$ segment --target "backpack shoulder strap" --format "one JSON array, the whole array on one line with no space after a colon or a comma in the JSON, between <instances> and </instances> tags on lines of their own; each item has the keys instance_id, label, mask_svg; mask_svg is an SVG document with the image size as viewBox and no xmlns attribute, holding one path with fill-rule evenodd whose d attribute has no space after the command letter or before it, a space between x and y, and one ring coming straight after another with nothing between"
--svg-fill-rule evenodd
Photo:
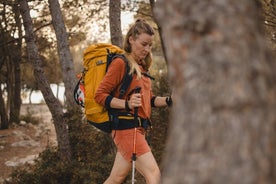
<instances>
[{"instance_id":1,"label":"backpack shoulder strap","mask_svg":"<svg viewBox=\"0 0 276 184\"><path fill-rule=\"evenodd\" d=\"M132 76L130 73L129 75L130 69L127 58L122 54L117 54L113 56L112 60L114 60L114 59L119 57L119 58L123 59L123 60L125 63L125 68L126 68L124 76L122 80L121 85L119 91L119 98L122 98L125 94L128 88L129 87L133 77Z\"/></svg>"}]
</instances>

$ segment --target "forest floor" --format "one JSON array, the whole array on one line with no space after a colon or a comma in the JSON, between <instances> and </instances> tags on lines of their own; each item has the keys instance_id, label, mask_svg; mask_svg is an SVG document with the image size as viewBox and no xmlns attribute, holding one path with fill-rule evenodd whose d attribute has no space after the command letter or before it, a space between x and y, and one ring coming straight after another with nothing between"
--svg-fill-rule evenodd
<instances>
[{"instance_id":1,"label":"forest floor","mask_svg":"<svg viewBox=\"0 0 276 184\"><path fill-rule=\"evenodd\" d=\"M9 129L5 130L0 130L0 183L3 183L4 180L8 178L12 171L25 164L32 164L41 152L48 146L56 146L56 136L54 126L52 122L52 117L49 111L47 106L44 104L37 104L27 105L25 104L21 106L21 115L32 120L29 122L21 121L20 124L14 124L10 125Z\"/></svg>"}]
</instances>

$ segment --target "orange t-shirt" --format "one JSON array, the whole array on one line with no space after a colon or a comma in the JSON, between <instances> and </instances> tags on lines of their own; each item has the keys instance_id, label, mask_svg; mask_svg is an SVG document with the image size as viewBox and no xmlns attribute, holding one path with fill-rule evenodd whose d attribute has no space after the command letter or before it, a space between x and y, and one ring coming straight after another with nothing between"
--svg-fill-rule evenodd
<instances>
[{"instance_id":1,"label":"orange t-shirt","mask_svg":"<svg viewBox=\"0 0 276 184\"><path fill-rule=\"evenodd\" d=\"M125 62L124 60L120 58L116 58L110 65L107 72L99 86L96 92L95 97L95 101L100 104L104 106L106 98L110 95L114 97L119 97L119 88L122 80L124 76L126 67L125 66ZM151 83L151 79L143 75L142 75L141 79L137 79L137 75L135 73L131 82L131 83L124 96L123 95L123 99L126 99L128 94L134 89L139 86L140 87L141 87L140 93L142 94L141 98L142 102L142 106L138 108L138 116L145 119L150 118L151 114L151 99L153 95L152 92ZM145 72L142 67L141 68L141 72ZM133 113L133 111L130 112Z\"/></svg>"}]
</instances>

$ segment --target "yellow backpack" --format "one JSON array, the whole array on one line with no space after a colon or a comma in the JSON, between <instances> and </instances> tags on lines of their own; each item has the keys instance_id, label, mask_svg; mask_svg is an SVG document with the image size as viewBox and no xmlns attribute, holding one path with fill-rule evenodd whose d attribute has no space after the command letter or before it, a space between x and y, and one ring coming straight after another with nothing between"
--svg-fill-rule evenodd
<instances>
[{"instance_id":1,"label":"yellow backpack","mask_svg":"<svg viewBox=\"0 0 276 184\"><path fill-rule=\"evenodd\" d=\"M83 58L83 65L84 69L76 86L74 92L74 98L77 104L82 106L84 109L85 115L88 122L93 125L97 128L105 132L110 133L112 129L111 124L111 116L108 110L101 105L95 102L94 96L100 83L105 75L111 62L117 57L121 57L125 61L126 65L125 76L121 82L120 93L120 99L124 95L132 80L132 76L128 74L130 69L129 70L128 62L124 56L124 52L125 51L114 45L101 43L91 45L84 51Z\"/></svg>"}]
</instances>

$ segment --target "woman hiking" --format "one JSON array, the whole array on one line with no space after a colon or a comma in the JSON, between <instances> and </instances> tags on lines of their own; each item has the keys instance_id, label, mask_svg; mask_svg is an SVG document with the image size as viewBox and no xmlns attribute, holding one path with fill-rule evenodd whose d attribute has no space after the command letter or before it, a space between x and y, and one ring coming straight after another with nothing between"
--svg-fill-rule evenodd
<instances>
[{"instance_id":1,"label":"woman hiking","mask_svg":"<svg viewBox=\"0 0 276 184\"><path fill-rule=\"evenodd\" d=\"M160 171L149 146L145 138L146 128L150 125L151 107L164 107L172 104L172 100L171 97L162 97L153 95L151 87L151 79L147 74L152 62L151 51L154 34L153 28L144 20L138 19L130 28L126 36L124 46L125 54L124 54L128 61L130 72L133 78L124 98L119 100L119 92L118 87L125 73L125 63L123 59L119 57L114 60L110 65L108 70L96 93L95 98L96 102L104 106L108 109L117 109L123 114L127 114L125 118L119 119L118 129L112 131L112 136L117 149L115 160L110 175L104 183L105 184L119 184L123 182L128 174L132 167L132 157L135 156L135 167L140 174L144 176L147 184L158 184L160 181ZM137 122L131 117L135 116L134 110L138 108L138 113ZM135 150L135 155L133 154Z\"/></svg>"}]
</instances>

